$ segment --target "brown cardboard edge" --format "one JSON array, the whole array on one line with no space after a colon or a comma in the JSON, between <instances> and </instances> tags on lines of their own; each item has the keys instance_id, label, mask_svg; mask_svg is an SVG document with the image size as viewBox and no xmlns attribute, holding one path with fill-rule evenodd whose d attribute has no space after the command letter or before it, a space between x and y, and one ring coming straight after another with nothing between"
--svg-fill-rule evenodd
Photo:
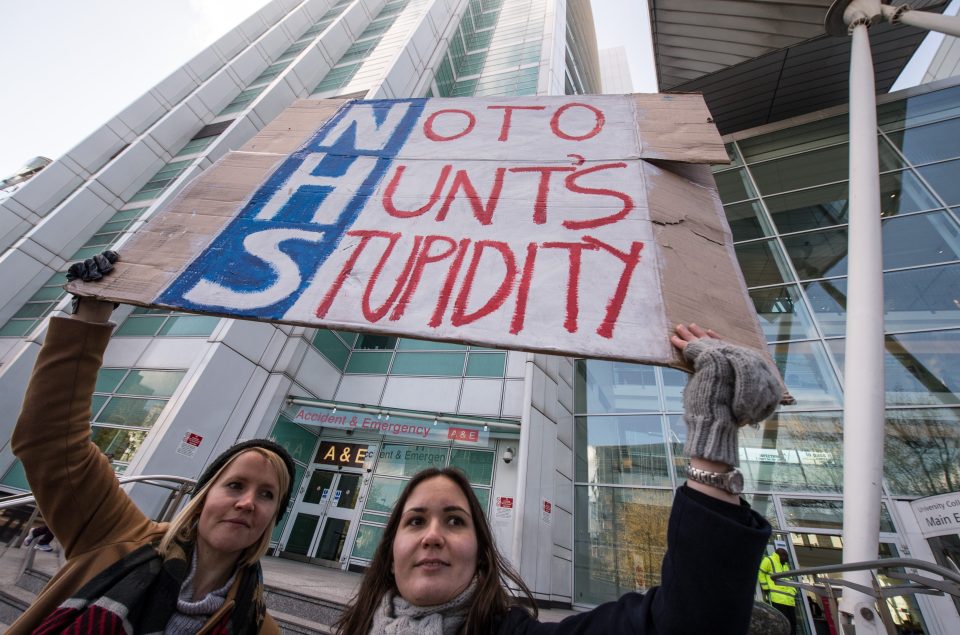
<instances>
[{"instance_id":1,"label":"brown cardboard edge","mask_svg":"<svg viewBox=\"0 0 960 635\"><path fill-rule=\"evenodd\" d=\"M642 140L641 158L702 164L727 164L731 161L701 93L638 93L630 96L634 104L637 127ZM655 112L660 116L648 116Z\"/></svg>"},{"instance_id":2,"label":"brown cardboard edge","mask_svg":"<svg viewBox=\"0 0 960 635\"><path fill-rule=\"evenodd\" d=\"M765 340L732 246L732 237L708 166L662 162L645 166L651 218L660 249L664 307L670 333L677 324L696 323L706 329L713 329L726 340L768 354ZM685 182L700 196L679 198L676 194ZM689 370L689 365L677 351L671 366ZM717 289L723 289L728 298L718 297ZM682 257L680 253L697 254L696 258Z\"/></svg>"}]
</instances>

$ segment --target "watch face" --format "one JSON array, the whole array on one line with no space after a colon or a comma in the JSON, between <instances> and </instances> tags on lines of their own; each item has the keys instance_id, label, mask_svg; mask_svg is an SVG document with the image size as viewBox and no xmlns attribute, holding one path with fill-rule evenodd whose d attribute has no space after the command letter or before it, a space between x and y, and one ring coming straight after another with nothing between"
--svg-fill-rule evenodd
<instances>
[{"instance_id":1,"label":"watch face","mask_svg":"<svg viewBox=\"0 0 960 635\"><path fill-rule=\"evenodd\" d=\"M733 494L738 494L742 493L744 486L744 481L742 473L738 470L734 470L730 477L729 477L727 490Z\"/></svg>"}]
</instances>

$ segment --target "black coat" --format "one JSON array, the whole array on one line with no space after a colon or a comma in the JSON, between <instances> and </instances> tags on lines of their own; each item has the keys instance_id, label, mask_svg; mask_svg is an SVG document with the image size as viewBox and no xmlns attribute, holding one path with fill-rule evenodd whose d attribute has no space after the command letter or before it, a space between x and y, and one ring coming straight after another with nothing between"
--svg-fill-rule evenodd
<instances>
[{"instance_id":1,"label":"black coat","mask_svg":"<svg viewBox=\"0 0 960 635\"><path fill-rule=\"evenodd\" d=\"M739 507L723 502L684 486L678 489L673 503L668 528L668 547L661 569L661 586L652 588L644 594L629 592L616 601L603 604L589 611L569 617L558 623L539 623L522 608L512 608L499 625L498 635L613 635L624 634L647 635L744 635L748 630L759 566L771 530L768 522L744 503Z\"/></svg>"}]
</instances>

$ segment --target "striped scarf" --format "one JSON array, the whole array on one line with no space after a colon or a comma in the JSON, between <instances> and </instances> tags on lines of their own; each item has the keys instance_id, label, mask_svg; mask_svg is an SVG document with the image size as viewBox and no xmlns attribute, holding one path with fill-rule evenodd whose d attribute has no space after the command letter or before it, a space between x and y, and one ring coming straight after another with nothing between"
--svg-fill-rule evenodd
<instances>
[{"instance_id":1,"label":"striped scarf","mask_svg":"<svg viewBox=\"0 0 960 635\"><path fill-rule=\"evenodd\" d=\"M123 635L163 633L169 619L177 611L177 599L184 581L189 573L192 545L175 542L166 558L161 558L154 544L144 545L110 566L92 579L56 609L33 631L34 635L104 633ZM210 632L215 635L252 635L258 632L265 616L265 608L261 570L258 563L240 570L234 608L217 623Z\"/></svg>"}]
</instances>

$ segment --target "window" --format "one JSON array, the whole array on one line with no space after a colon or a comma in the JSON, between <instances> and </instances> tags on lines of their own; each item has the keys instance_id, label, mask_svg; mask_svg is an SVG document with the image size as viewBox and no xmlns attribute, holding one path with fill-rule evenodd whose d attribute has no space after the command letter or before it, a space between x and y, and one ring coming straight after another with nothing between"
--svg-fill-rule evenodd
<instances>
[{"instance_id":1,"label":"window","mask_svg":"<svg viewBox=\"0 0 960 635\"><path fill-rule=\"evenodd\" d=\"M187 156L201 153L217 139L217 135L200 138L195 138L190 141L177 153L176 157Z\"/></svg>"},{"instance_id":2,"label":"window","mask_svg":"<svg viewBox=\"0 0 960 635\"><path fill-rule=\"evenodd\" d=\"M65 273L59 272L52 275L38 291L34 293L16 313L0 329L0 337L22 337L34 329L48 315L53 311L67 293L62 287L66 282ZM70 261L85 259L110 247L128 229L136 222L147 208L122 209L112 216L85 245L75 252Z\"/></svg>"},{"instance_id":3,"label":"window","mask_svg":"<svg viewBox=\"0 0 960 635\"><path fill-rule=\"evenodd\" d=\"M344 342L335 332L323 329L318 330L313 339L313 346L329 361L335 366L343 372L350 354L350 344Z\"/></svg>"},{"instance_id":4,"label":"window","mask_svg":"<svg viewBox=\"0 0 960 635\"><path fill-rule=\"evenodd\" d=\"M247 89L238 94L218 115L219 116L244 110L266 87L266 84Z\"/></svg>"},{"instance_id":5,"label":"window","mask_svg":"<svg viewBox=\"0 0 960 635\"><path fill-rule=\"evenodd\" d=\"M484 511L488 511L496 454L491 451L397 443L384 443L379 450L372 480L367 495L356 540L351 554L353 558L368 560L372 558L388 518L409 478L425 468L454 466L464 472Z\"/></svg>"},{"instance_id":6,"label":"window","mask_svg":"<svg viewBox=\"0 0 960 635\"><path fill-rule=\"evenodd\" d=\"M438 69L434 94L441 96L498 95L518 95L535 94L539 70L538 65L542 43L542 35L545 18L545 3L539 0L515 1L505 11L501 2L471 2L450 42L449 47Z\"/></svg>"},{"instance_id":7,"label":"window","mask_svg":"<svg viewBox=\"0 0 960 635\"><path fill-rule=\"evenodd\" d=\"M388 31L408 4L409 0L398 0L384 5L376 17L365 29L350 48L339 59L336 66L331 70L327 74L312 92L315 94L339 89L347 85L359 70L365 60L369 58L376 48L385 32Z\"/></svg>"},{"instance_id":8,"label":"window","mask_svg":"<svg viewBox=\"0 0 960 635\"><path fill-rule=\"evenodd\" d=\"M67 293L62 287L66 282L65 274L58 272L51 277L10 319L0 330L0 337L22 337L34 329L44 317L51 312Z\"/></svg>"},{"instance_id":9,"label":"window","mask_svg":"<svg viewBox=\"0 0 960 635\"><path fill-rule=\"evenodd\" d=\"M657 386L656 371L653 367L621 362L590 360L577 360L576 365L575 398L575 413L580 414L595 414L660 411L660 401Z\"/></svg>"},{"instance_id":10,"label":"window","mask_svg":"<svg viewBox=\"0 0 960 635\"><path fill-rule=\"evenodd\" d=\"M582 483L650 487L671 487L668 455L663 430L662 415L652 415L630 415L577 417L575 424L575 446L577 450L575 462L575 480Z\"/></svg>"},{"instance_id":11,"label":"window","mask_svg":"<svg viewBox=\"0 0 960 635\"><path fill-rule=\"evenodd\" d=\"M192 162L191 160L185 160L170 162L159 171L135 194L131 197L130 202L135 202L153 199L160 195L179 175L187 169Z\"/></svg>"},{"instance_id":12,"label":"window","mask_svg":"<svg viewBox=\"0 0 960 635\"><path fill-rule=\"evenodd\" d=\"M361 334L358 338L355 347L356 349L369 350L391 350L396 347L397 337L366 334Z\"/></svg>"},{"instance_id":13,"label":"window","mask_svg":"<svg viewBox=\"0 0 960 635\"><path fill-rule=\"evenodd\" d=\"M889 406L948 405L960 403L960 330L951 330L887 335L885 339L884 367L886 400ZM845 340L840 339L827 341L841 368L845 365Z\"/></svg>"},{"instance_id":14,"label":"window","mask_svg":"<svg viewBox=\"0 0 960 635\"><path fill-rule=\"evenodd\" d=\"M132 336L151 337L156 336L179 337L205 337L210 336L219 322L220 318L214 316L192 315L161 309L152 309L137 307L117 329L114 335L121 336Z\"/></svg>"},{"instance_id":15,"label":"window","mask_svg":"<svg viewBox=\"0 0 960 635\"><path fill-rule=\"evenodd\" d=\"M335 367L348 374L386 374L416 376L493 377L504 377L506 367L506 353L498 350L453 343L411 339L388 336L320 330L314 337L313 344Z\"/></svg>"},{"instance_id":16,"label":"window","mask_svg":"<svg viewBox=\"0 0 960 635\"><path fill-rule=\"evenodd\" d=\"M390 373L397 375L446 376L462 376L464 371L464 363L466 355L461 353L430 352L432 353L397 353Z\"/></svg>"},{"instance_id":17,"label":"window","mask_svg":"<svg viewBox=\"0 0 960 635\"><path fill-rule=\"evenodd\" d=\"M630 591L649 588L660 584L660 565L666 550L666 534L671 496L670 490L650 490L588 486L575 487L576 508L574 514L574 583L575 603L600 604Z\"/></svg>"},{"instance_id":18,"label":"window","mask_svg":"<svg viewBox=\"0 0 960 635\"><path fill-rule=\"evenodd\" d=\"M884 471L891 493L896 496L927 496L960 490L960 408L940 408L936 409L888 409L886 415L885 456Z\"/></svg>"},{"instance_id":19,"label":"window","mask_svg":"<svg viewBox=\"0 0 960 635\"><path fill-rule=\"evenodd\" d=\"M103 368L98 375L92 405L92 440L113 462L118 472L123 472L144 440L183 378L185 371L114 368Z\"/></svg>"},{"instance_id":20,"label":"window","mask_svg":"<svg viewBox=\"0 0 960 635\"><path fill-rule=\"evenodd\" d=\"M816 336L812 320L800 296L799 290L796 284L778 287L767 287L750 291L751 298L765 336L768 342L785 340L808 339Z\"/></svg>"}]
</instances>

